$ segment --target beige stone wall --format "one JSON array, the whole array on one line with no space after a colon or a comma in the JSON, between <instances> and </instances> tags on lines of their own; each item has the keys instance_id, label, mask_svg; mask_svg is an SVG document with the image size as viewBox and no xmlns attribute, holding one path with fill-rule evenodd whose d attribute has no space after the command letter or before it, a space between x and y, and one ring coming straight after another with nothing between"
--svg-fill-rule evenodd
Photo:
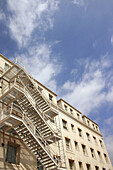
<instances>
[{"instance_id":1,"label":"beige stone wall","mask_svg":"<svg viewBox=\"0 0 113 170\"><path fill-rule=\"evenodd\" d=\"M22 170L35 170L37 169L37 165L36 158L27 148L23 143L22 140L20 140L17 138L16 137L5 134L2 132L0 132L0 170L13 170L11 169L17 170L15 169ZM6 159L7 146L8 142L11 142L20 146L20 153L19 164L15 164L9 163L5 161Z\"/></svg>"}]
</instances>

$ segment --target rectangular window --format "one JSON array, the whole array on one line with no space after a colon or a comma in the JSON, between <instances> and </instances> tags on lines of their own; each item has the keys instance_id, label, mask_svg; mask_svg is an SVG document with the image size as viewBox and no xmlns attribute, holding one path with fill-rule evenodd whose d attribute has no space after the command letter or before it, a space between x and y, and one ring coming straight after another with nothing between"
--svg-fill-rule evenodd
<instances>
[{"instance_id":1,"label":"rectangular window","mask_svg":"<svg viewBox=\"0 0 113 170\"><path fill-rule=\"evenodd\" d=\"M74 170L74 160L70 160L69 158L69 166L70 170Z\"/></svg>"},{"instance_id":2,"label":"rectangular window","mask_svg":"<svg viewBox=\"0 0 113 170\"><path fill-rule=\"evenodd\" d=\"M80 137L82 137L82 131L79 127L78 129L78 132Z\"/></svg>"},{"instance_id":3,"label":"rectangular window","mask_svg":"<svg viewBox=\"0 0 113 170\"><path fill-rule=\"evenodd\" d=\"M67 106L65 104L64 107L65 111L67 111Z\"/></svg>"},{"instance_id":4,"label":"rectangular window","mask_svg":"<svg viewBox=\"0 0 113 170\"><path fill-rule=\"evenodd\" d=\"M95 170L99 170L99 167L97 166L95 166Z\"/></svg>"},{"instance_id":5,"label":"rectangular window","mask_svg":"<svg viewBox=\"0 0 113 170\"><path fill-rule=\"evenodd\" d=\"M88 141L90 141L90 135L91 134L87 133L86 134Z\"/></svg>"},{"instance_id":6,"label":"rectangular window","mask_svg":"<svg viewBox=\"0 0 113 170\"><path fill-rule=\"evenodd\" d=\"M92 123L93 129L95 129L95 125L93 124Z\"/></svg>"},{"instance_id":7,"label":"rectangular window","mask_svg":"<svg viewBox=\"0 0 113 170\"><path fill-rule=\"evenodd\" d=\"M78 150L79 150L78 143L79 142L74 141L75 145L75 149Z\"/></svg>"},{"instance_id":8,"label":"rectangular window","mask_svg":"<svg viewBox=\"0 0 113 170\"><path fill-rule=\"evenodd\" d=\"M102 146L103 148L103 145L102 140L99 140L101 148Z\"/></svg>"},{"instance_id":9,"label":"rectangular window","mask_svg":"<svg viewBox=\"0 0 113 170\"><path fill-rule=\"evenodd\" d=\"M101 161L102 159L100 151L97 151L98 155L100 159Z\"/></svg>"},{"instance_id":10,"label":"rectangular window","mask_svg":"<svg viewBox=\"0 0 113 170\"><path fill-rule=\"evenodd\" d=\"M80 119L80 115L78 114L77 113L77 118Z\"/></svg>"},{"instance_id":11,"label":"rectangular window","mask_svg":"<svg viewBox=\"0 0 113 170\"><path fill-rule=\"evenodd\" d=\"M95 143L96 145L97 143L96 136L95 138L93 135L93 139Z\"/></svg>"},{"instance_id":12,"label":"rectangular window","mask_svg":"<svg viewBox=\"0 0 113 170\"><path fill-rule=\"evenodd\" d=\"M86 146L82 144L83 155L84 154L86 157L87 153Z\"/></svg>"},{"instance_id":13,"label":"rectangular window","mask_svg":"<svg viewBox=\"0 0 113 170\"><path fill-rule=\"evenodd\" d=\"M5 71L9 69L11 67L9 65L5 63L4 68Z\"/></svg>"},{"instance_id":14,"label":"rectangular window","mask_svg":"<svg viewBox=\"0 0 113 170\"><path fill-rule=\"evenodd\" d=\"M71 126L72 131L74 131L74 125L72 123Z\"/></svg>"},{"instance_id":15,"label":"rectangular window","mask_svg":"<svg viewBox=\"0 0 113 170\"><path fill-rule=\"evenodd\" d=\"M106 154L104 154L104 157L107 163L108 163L108 158Z\"/></svg>"},{"instance_id":16,"label":"rectangular window","mask_svg":"<svg viewBox=\"0 0 113 170\"><path fill-rule=\"evenodd\" d=\"M66 148L70 150L71 148L70 139L66 138L65 137L66 147Z\"/></svg>"},{"instance_id":17,"label":"rectangular window","mask_svg":"<svg viewBox=\"0 0 113 170\"><path fill-rule=\"evenodd\" d=\"M92 157L92 158L96 158L95 157L94 149L90 148L91 153Z\"/></svg>"},{"instance_id":18,"label":"rectangular window","mask_svg":"<svg viewBox=\"0 0 113 170\"><path fill-rule=\"evenodd\" d=\"M87 122L88 126L90 126L90 123L88 119Z\"/></svg>"},{"instance_id":19,"label":"rectangular window","mask_svg":"<svg viewBox=\"0 0 113 170\"><path fill-rule=\"evenodd\" d=\"M63 120L62 121L64 130L65 129L67 129L67 121Z\"/></svg>"},{"instance_id":20,"label":"rectangular window","mask_svg":"<svg viewBox=\"0 0 113 170\"><path fill-rule=\"evenodd\" d=\"M73 114L73 110L71 109L70 108L70 113Z\"/></svg>"},{"instance_id":21,"label":"rectangular window","mask_svg":"<svg viewBox=\"0 0 113 170\"><path fill-rule=\"evenodd\" d=\"M86 166L87 170L91 170L91 168L90 164L86 164Z\"/></svg>"},{"instance_id":22,"label":"rectangular window","mask_svg":"<svg viewBox=\"0 0 113 170\"><path fill-rule=\"evenodd\" d=\"M10 163L14 163L15 164L19 163L19 145L18 145L14 143L8 142L6 156L6 162Z\"/></svg>"},{"instance_id":23,"label":"rectangular window","mask_svg":"<svg viewBox=\"0 0 113 170\"><path fill-rule=\"evenodd\" d=\"M83 170L83 167L82 162L79 162L79 170Z\"/></svg>"},{"instance_id":24,"label":"rectangular window","mask_svg":"<svg viewBox=\"0 0 113 170\"><path fill-rule=\"evenodd\" d=\"M52 100L53 96L49 94L49 100L53 101Z\"/></svg>"}]
</instances>

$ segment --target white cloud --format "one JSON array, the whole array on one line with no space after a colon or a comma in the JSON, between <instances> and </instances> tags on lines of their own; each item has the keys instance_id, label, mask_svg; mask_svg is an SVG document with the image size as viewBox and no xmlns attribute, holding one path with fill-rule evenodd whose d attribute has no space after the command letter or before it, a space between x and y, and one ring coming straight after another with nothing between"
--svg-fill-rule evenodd
<instances>
[{"instance_id":1,"label":"white cloud","mask_svg":"<svg viewBox=\"0 0 113 170\"><path fill-rule=\"evenodd\" d=\"M16 56L19 58L25 64L26 68L32 75L35 78L40 82L42 83L51 89L55 91L56 91L56 86L57 83L55 79L58 73L60 72L61 68L61 64L58 63L57 59L54 60L53 56L51 56L52 54L51 46L46 44L42 44L35 46L31 48L27 51L29 52L19 55ZM22 56L20 57L17 56Z\"/></svg>"},{"instance_id":2,"label":"white cloud","mask_svg":"<svg viewBox=\"0 0 113 170\"><path fill-rule=\"evenodd\" d=\"M73 0L73 3L77 5L82 6L84 5L84 0Z\"/></svg>"},{"instance_id":3,"label":"white cloud","mask_svg":"<svg viewBox=\"0 0 113 170\"><path fill-rule=\"evenodd\" d=\"M1 10L0 12L0 20L1 20L5 19L5 15Z\"/></svg>"},{"instance_id":4,"label":"white cloud","mask_svg":"<svg viewBox=\"0 0 113 170\"><path fill-rule=\"evenodd\" d=\"M112 102L113 100L113 92L112 79L113 69L112 69L108 71L106 70L111 67L112 63L111 60L108 59L108 54L106 54L106 55L102 57L100 61L91 61L87 60L83 63L82 63L84 66L84 71L81 78L77 81L76 82L72 81L69 80L64 83L61 90L65 92L64 93L62 96L62 98L63 98L81 111L85 114L89 114L94 109L98 108L105 102ZM108 73L109 71L109 75ZM105 89L106 87L106 91Z\"/></svg>"},{"instance_id":5,"label":"white cloud","mask_svg":"<svg viewBox=\"0 0 113 170\"><path fill-rule=\"evenodd\" d=\"M113 34L111 37L111 43L113 47Z\"/></svg>"},{"instance_id":6,"label":"white cloud","mask_svg":"<svg viewBox=\"0 0 113 170\"><path fill-rule=\"evenodd\" d=\"M12 15L9 16L9 27L11 34L12 38L13 38L17 41L19 46L21 47L26 45L27 44L30 37L35 29L37 28L40 30L47 30L47 29L52 27L53 25L53 16L54 12L58 9L58 0L21 0L17 1L13 0L8 0L7 3L8 8Z\"/></svg>"}]
</instances>

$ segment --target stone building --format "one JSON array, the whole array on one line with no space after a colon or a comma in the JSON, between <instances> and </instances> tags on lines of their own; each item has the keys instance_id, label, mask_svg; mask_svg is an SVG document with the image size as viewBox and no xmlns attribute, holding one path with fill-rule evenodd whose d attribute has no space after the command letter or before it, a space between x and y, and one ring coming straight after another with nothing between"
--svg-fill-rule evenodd
<instances>
[{"instance_id":1,"label":"stone building","mask_svg":"<svg viewBox=\"0 0 113 170\"><path fill-rule=\"evenodd\" d=\"M0 53L0 170L10 170L14 169L23 170L50 169L54 169L81 170L112 170L112 165L109 158L103 139L102 135L97 124L68 103L62 99L57 101L57 95L50 90L32 77L24 68L21 62L17 61L13 63L2 55Z\"/></svg>"}]
</instances>

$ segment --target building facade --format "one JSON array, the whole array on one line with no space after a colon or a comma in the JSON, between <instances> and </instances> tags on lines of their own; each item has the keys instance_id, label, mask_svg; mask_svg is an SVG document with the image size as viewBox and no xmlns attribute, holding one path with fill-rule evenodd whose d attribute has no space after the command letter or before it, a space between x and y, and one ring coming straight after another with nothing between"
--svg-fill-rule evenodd
<instances>
[{"instance_id":1,"label":"building facade","mask_svg":"<svg viewBox=\"0 0 113 170\"><path fill-rule=\"evenodd\" d=\"M18 169L23 170L50 169L54 169L81 170L112 170L112 165L104 143L102 135L97 124L68 103L62 99L57 101L57 95L50 90L32 77L24 68L20 62L13 63L6 58L2 55L0 55L0 169Z\"/></svg>"}]
</instances>

